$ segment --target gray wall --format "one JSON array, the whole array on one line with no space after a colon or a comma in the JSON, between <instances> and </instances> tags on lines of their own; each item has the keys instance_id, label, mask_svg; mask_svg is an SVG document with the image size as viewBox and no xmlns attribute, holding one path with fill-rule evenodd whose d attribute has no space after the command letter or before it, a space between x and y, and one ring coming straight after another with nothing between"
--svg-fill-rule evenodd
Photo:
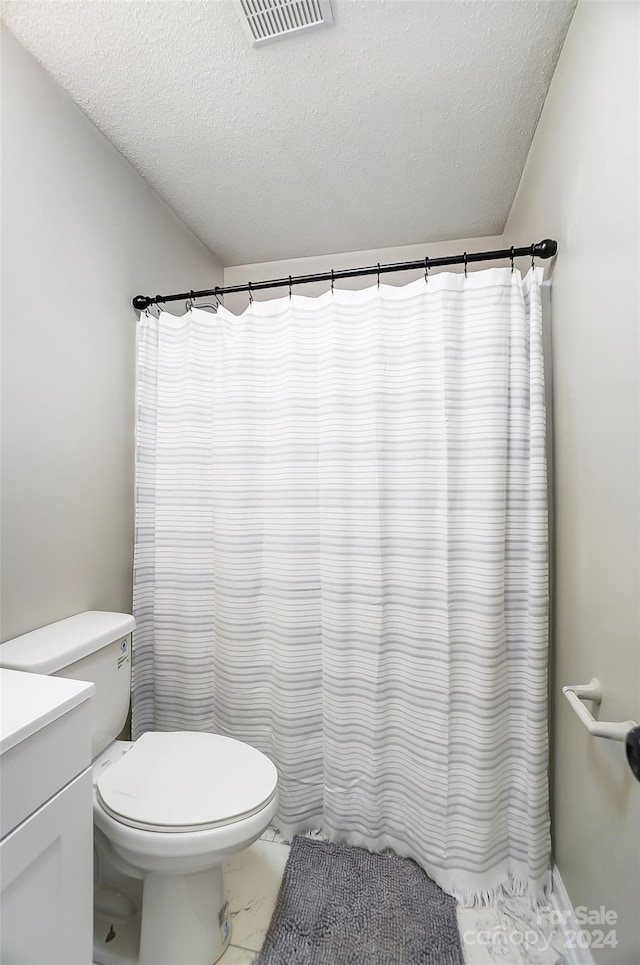
<instances>
[{"instance_id":1,"label":"gray wall","mask_svg":"<svg viewBox=\"0 0 640 965\"><path fill-rule=\"evenodd\" d=\"M0 640L89 608L131 609L134 484L134 360L136 322L129 300L133 294L214 286L223 280L219 264L3 26L2 31L2 502L2 579Z\"/></svg>"},{"instance_id":2,"label":"gray wall","mask_svg":"<svg viewBox=\"0 0 640 965\"><path fill-rule=\"evenodd\" d=\"M640 719L639 511L640 503L639 442L639 337L638 76L640 5L621 2L580 2L568 33L506 229L510 237L554 236L561 246L553 274L552 311L555 428L556 594L553 699L553 820L556 861L573 905L606 906L619 914L617 949L591 950L595 961L608 965L636 965L640 960L640 788L625 764L623 744L589 737L561 694L562 684L588 682L593 675L601 679L604 695L600 717L608 720Z\"/></svg>"}]
</instances>

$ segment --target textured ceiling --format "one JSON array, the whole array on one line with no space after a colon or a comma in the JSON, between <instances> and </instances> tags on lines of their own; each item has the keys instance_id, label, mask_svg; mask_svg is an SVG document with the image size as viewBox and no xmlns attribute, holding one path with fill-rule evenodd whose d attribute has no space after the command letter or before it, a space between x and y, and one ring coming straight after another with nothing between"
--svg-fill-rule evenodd
<instances>
[{"instance_id":1,"label":"textured ceiling","mask_svg":"<svg viewBox=\"0 0 640 965\"><path fill-rule=\"evenodd\" d=\"M252 48L243 33L235 5L227 0L146 2L111 0L36 2L12 0L1 7L10 28L97 125L225 265L500 233L506 220L575 3L522 0L459 2L384 0L334 1L335 26Z\"/></svg>"}]
</instances>

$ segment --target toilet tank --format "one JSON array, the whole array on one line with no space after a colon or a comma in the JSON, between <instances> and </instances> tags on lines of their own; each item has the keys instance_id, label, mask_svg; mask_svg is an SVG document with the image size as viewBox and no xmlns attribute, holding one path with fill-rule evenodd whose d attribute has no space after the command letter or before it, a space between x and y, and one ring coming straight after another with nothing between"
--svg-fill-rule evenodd
<instances>
[{"instance_id":1,"label":"toilet tank","mask_svg":"<svg viewBox=\"0 0 640 965\"><path fill-rule=\"evenodd\" d=\"M20 671L51 675L93 682L97 688L90 702L92 735L92 755L93 759L119 735L125 725L129 710L131 671L131 634L135 626L135 619L128 614L99 611L88 611L37 629L0 645L0 666Z\"/></svg>"}]
</instances>

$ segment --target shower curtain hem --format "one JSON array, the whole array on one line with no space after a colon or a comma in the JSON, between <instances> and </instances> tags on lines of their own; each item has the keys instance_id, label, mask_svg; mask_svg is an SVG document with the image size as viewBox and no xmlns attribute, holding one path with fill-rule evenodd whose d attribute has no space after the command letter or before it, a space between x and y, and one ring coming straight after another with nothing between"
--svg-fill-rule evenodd
<instances>
[{"instance_id":1,"label":"shower curtain hem","mask_svg":"<svg viewBox=\"0 0 640 965\"><path fill-rule=\"evenodd\" d=\"M376 837L353 831L343 832L322 829L322 822L319 815L317 819L300 823L275 825L286 843L290 843L295 835L321 829L321 834L333 843L343 843L362 848L373 853L383 853L388 850L415 861L442 890L455 899L461 907L470 908L491 907L507 898L527 897L534 910L549 903L552 888L551 867L540 878L533 880L529 879L523 866L518 867L518 873L502 868L482 874L475 874L461 870L446 870L417 856L415 850L395 837L385 834Z\"/></svg>"}]
</instances>

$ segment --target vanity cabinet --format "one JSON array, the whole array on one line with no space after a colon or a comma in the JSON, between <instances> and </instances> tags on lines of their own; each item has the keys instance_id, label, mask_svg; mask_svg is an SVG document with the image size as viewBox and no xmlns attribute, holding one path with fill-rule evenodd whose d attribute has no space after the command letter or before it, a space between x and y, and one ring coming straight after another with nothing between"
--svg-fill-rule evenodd
<instances>
[{"instance_id":1,"label":"vanity cabinet","mask_svg":"<svg viewBox=\"0 0 640 965\"><path fill-rule=\"evenodd\" d=\"M93 872L93 824L89 700L95 688L92 683L0 669L0 961L5 965L88 965L92 962Z\"/></svg>"}]
</instances>

